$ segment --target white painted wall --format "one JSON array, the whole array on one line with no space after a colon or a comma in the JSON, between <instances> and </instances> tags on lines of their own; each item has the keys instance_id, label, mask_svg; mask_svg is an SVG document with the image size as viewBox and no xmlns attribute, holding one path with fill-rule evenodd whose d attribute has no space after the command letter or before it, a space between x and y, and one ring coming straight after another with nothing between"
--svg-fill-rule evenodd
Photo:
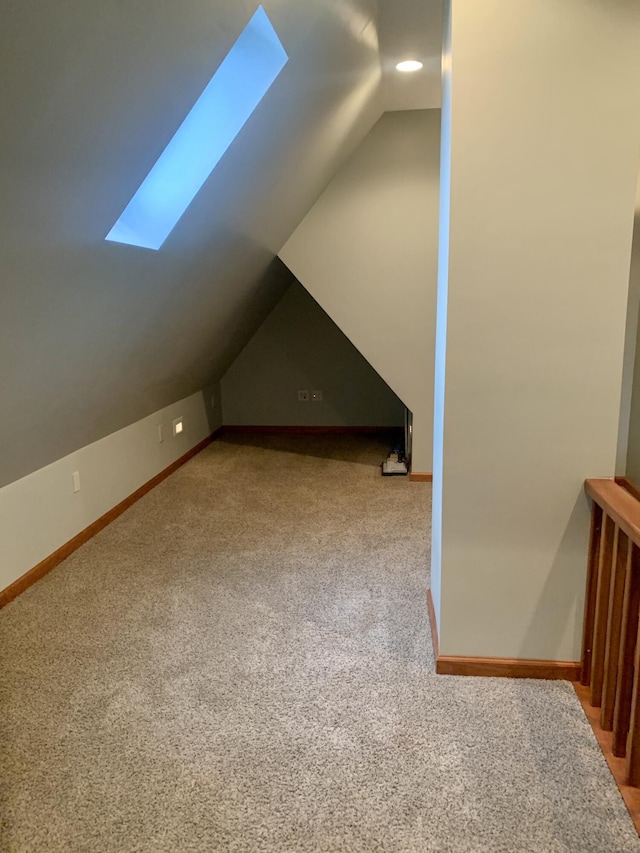
<instances>
[{"instance_id":1,"label":"white painted wall","mask_svg":"<svg viewBox=\"0 0 640 853\"><path fill-rule=\"evenodd\" d=\"M627 338L631 348L632 374L628 424L627 441L624 447L626 451L626 467L618 472L624 474L633 481L636 486L640 487L640 337L637 333L640 326L640 319L638 315L640 298L640 205L638 205L634 225L632 258L631 262L629 295L630 311L627 326Z\"/></svg>"},{"instance_id":2,"label":"white painted wall","mask_svg":"<svg viewBox=\"0 0 640 853\"><path fill-rule=\"evenodd\" d=\"M634 393L634 380L640 305L640 156L637 176L634 227L632 243L632 254L630 268L624 355L618 443L616 466L616 475L626 475L631 415L632 397Z\"/></svg>"},{"instance_id":3,"label":"white painted wall","mask_svg":"<svg viewBox=\"0 0 640 853\"><path fill-rule=\"evenodd\" d=\"M0 589L4 589L157 474L209 435L220 421L220 410L205 406L203 394L198 392L83 448L0 489ZM172 437L173 419L183 417L184 431L180 436ZM80 475L80 491L74 495L71 475L77 471ZM161 424L164 432L164 442L158 441L158 428Z\"/></svg>"},{"instance_id":4,"label":"white painted wall","mask_svg":"<svg viewBox=\"0 0 640 853\"><path fill-rule=\"evenodd\" d=\"M225 424L258 425L404 426L404 407L401 402L300 283L294 282L226 373L221 382ZM299 402L297 390L322 391L322 401Z\"/></svg>"},{"instance_id":5,"label":"white painted wall","mask_svg":"<svg viewBox=\"0 0 640 853\"><path fill-rule=\"evenodd\" d=\"M343 168L337 174L278 255L404 403L413 413L413 471L432 471L434 346L438 240L440 110L385 113Z\"/></svg>"},{"instance_id":6,"label":"white painted wall","mask_svg":"<svg viewBox=\"0 0 640 853\"><path fill-rule=\"evenodd\" d=\"M624 0L595 3L543 0L451 0L451 164L448 296L444 405L442 411L443 481L434 483L434 497L442 496L441 528L434 527L433 570L441 583L440 646L442 654L576 660L580 654L589 516L582 483L586 477L612 476L615 469L632 228L640 125L640 5Z\"/></svg>"},{"instance_id":7,"label":"white painted wall","mask_svg":"<svg viewBox=\"0 0 640 853\"><path fill-rule=\"evenodd\" d=\"M445 374L446 370L447 314L449 263L451 168L451 6L447 2L444 9L442 55L442 95L440 172L440 201L437 288L436 331L435 335L433 453L432 514L432 548L430 586L437 632L440 625L441 593L441 571L442 487L443 478Z\"/></svg>"}]
</instances>

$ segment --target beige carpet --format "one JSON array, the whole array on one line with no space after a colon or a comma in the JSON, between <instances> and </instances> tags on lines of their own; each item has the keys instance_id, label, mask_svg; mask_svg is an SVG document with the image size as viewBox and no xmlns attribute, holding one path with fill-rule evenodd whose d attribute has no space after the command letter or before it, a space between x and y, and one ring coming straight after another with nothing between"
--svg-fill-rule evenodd
<instances>
[{"instance_id":1,"label":"beige carpet","mask_svg":"<svg viewBox=\"0 0 640 853\"><path fill-rule=\"evenodd\" d=\"M0 613L0 849L4 852L125 853L129 851L352 851L534 853L640 851L638 838L570 685L561 683L435 677L427 618L429 486L380 477L378 466L387 448L374 439L274 439L218 441L172 476L62 565Z\"/></svg>"}]
</instances>

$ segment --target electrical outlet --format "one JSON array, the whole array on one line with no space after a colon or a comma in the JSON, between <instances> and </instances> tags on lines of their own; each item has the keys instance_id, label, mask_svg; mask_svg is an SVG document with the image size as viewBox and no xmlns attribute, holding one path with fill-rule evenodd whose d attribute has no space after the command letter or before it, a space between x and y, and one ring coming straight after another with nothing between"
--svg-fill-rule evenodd
<instances>
[{"instance_id":1,"label":"electrical outlet","mask_svg":"<svg viewBox=\"0 0 640 853\"><path fill-rule=\"evenodd\" d=\"M73 492L77 494L80 490L80 475L78 470L72 473Z\"/></svg>"},{"instance_id":2,"label":"electrical outlet","mask_svg":"<svg viewBox=\"0 0 640 853\"><path fill-rule=\"evenodd\" d=\"M298 401L301 402L305 402L309 401L309 391L307 390L299 390L298 393Z\"/></svg>"},{"instance_id":3,"label":"electrical outlet","mask_svg":"<svg viewBox=\"0 0 640 853\"><path fill-rule=\"evenodd\" d=\"M181 434L182 434L184 429L183 418L179 417L173 421L173 436L176 437Z\"/></svg>"},{"instance_id":4,"label":"electrical outlet","mask_svg":"<svg viewBox=\"0 0 640 853\"><path fill-rule=\"evenodd\" d=\"M161 423L158 427L158 442L161 443L164 441L164 433L163 426Z\"/></svg>"},{"instance_id":5,"label":"electrical outlet","mask_svg":"<svg viewBox=\"0 0 640 853\"><path fill-rule=\"evenodd\" d=\"M323 399L323 394L322 390L315 390L317 391L312 391L311 396L311 400L314 401L322 401Z\"/></svg>"}]
</instances>

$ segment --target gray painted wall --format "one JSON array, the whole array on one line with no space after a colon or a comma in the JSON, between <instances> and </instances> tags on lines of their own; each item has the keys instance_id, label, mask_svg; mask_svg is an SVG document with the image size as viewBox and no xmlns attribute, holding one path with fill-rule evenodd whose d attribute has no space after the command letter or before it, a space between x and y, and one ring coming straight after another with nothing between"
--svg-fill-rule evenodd
<instances>
[{"instance_id":1,"label":"gray painted wall","mask_svg":"<svg viewBox=\"0 0 640 853\"><path fill-rule=\"evenodd\" d=\"M451 46L442 65L451 75L451 125L447 305L437 319L446 325L446 351L437 376L445 376L444 403L439 410L442 465L434 468L432 542L441 544L432 551L432 577L441 572L440 649L443 655L578 660L580 655L590 513L583 486L586 477L611 477L615 473L640 121L640 6L627 0L549 2L514 0L508 3L451 0Z\"/></svg>"},{"instance_id":2,"label":"gray painted wall","mask_svg":"<svg viewBox=\"0 0 640 853\"><path fill-rule=\"evenodd\" d=\"M294 282L226 373L221 383L224 424L276 425L402 426L404 422L404 407L402 403L322 309L299 283ZM323 401L298 402L297 390L322 391Z\"/></svg>"},{"instance_id":3,"label":"gray painted wall","mask_svg":"<svg viewBox=\"0 0 640 853\"><path fill-rule=\"evenodd\" d=\"M133 4L116 0L34 0L3 5L0 33L0 114L5 117L0 142L0 400L7 417L0 418L0 485L6 484L218 380L282 294L290 280L274 257L341 163L379 117L378 90L380 71L372 0L264 0L264 5L291 59L159 252L104 242L104 238L257 7L253 0L138 0Z\"/></svg>"}]
</instances>

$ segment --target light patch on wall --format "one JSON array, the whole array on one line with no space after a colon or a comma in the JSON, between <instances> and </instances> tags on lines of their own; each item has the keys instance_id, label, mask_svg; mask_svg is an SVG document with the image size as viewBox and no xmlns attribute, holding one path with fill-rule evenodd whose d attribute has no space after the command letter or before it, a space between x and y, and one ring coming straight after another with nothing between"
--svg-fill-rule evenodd
<instances>
[{"instance_id":1,"label":"light patch on wall","mask_svg":"<svg viewBox=\"0 0 640 853\"><path fill-rule=\"evenodd\" d=\"M264 9L260 6L247 25L151 170L107 236L107 240L156 250L160 248L202 186L273 83L289 59Z\"/></svg>"}]
</instances>

